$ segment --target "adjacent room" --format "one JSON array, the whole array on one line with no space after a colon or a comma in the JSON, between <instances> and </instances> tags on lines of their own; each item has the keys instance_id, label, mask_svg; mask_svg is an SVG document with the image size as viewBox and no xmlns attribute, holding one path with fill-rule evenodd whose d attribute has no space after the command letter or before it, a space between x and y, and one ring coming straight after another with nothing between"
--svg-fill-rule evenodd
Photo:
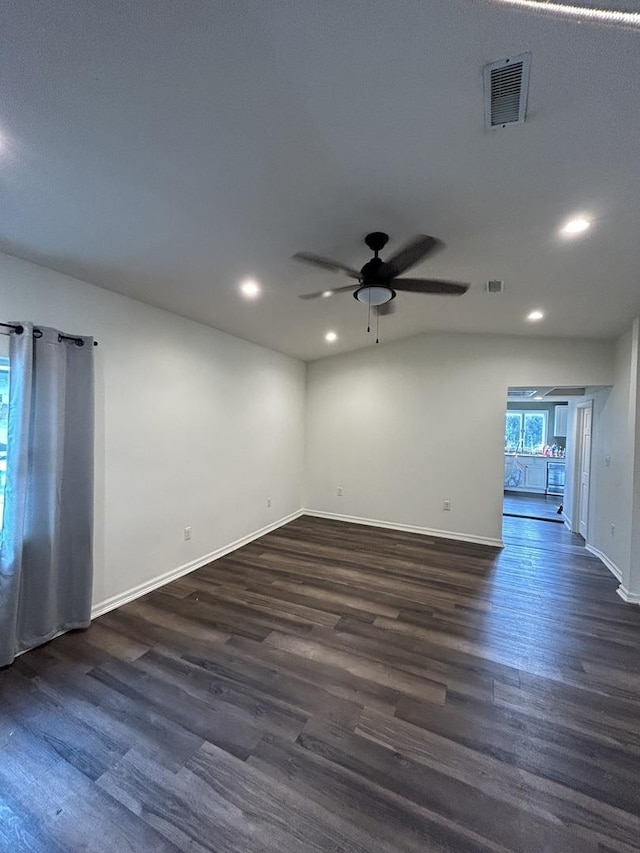
<instances>
[{"instance_id":1,"label":"adjacent room","mask_svg":"<svg viewBox=\"0 0 640 853\"><path fill-rule=\"evenodd\" d=\"M509 388L507 394L507 409L505 417L504 493L503 512L504 517L521 517L563 523L563 499L566 483L566 454L574 452L573 436L567 436L568 414L568 401L561 396L568 393L585 396L585 389L521 389Z\"/></svg>"},{"instance_id":2,"label":"adjacent room","mask_svg":"<svg viewBox=\"0 0 640 853\"><path fill-rule=\"evenodd\" d=\"M126 0L4 0L0 10L0 853L221 852L232 853L629 853L640 850L640 440L640 1L546 3L541 0L321 0Z\"/></svg>"}]
</instances>

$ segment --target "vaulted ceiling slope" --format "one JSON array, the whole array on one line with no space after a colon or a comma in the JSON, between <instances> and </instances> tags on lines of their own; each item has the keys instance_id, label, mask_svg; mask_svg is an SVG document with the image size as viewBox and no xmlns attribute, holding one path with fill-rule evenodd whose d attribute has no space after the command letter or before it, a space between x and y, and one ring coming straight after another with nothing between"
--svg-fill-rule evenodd
<instances>
[{"instance_id":1,"label":"vaulted ceiling slope","mask_svg":"<svg viewBox=\"0 0 640 853\"><path fill-rule=\"evenodd\" d=\"M365 307L346 294L313 302L298 299L298 294L348 283L290 260L300 249L331 256L358 268L371 256L361 240L369 230L389 232L389 252L415 233L434 234L448 247L411 273L471 282L471 292L460 298L399 294L396 314L381 319L381 338L388 341L428 330L597 337L614 337L640 309L640 28L583 22L491 0L233 0L56 0L3 0L0 12L0 249L304 359L368 345ZM484 128L482 70L486 63L524 52L532 54L528 115L524 125L489 132ZM594 220L588 233L574 241L559 238L558 227L577 212ZM249 302L238 294L238 283L249 275L261 281L261 297ZM505 280L504 295L487 295L482 287L489 278ZM537 307L546 311L543 323L527 324L524 314ZM329 328L339 335L330 347L323 338Z\"/></svg>"}]
</instances>

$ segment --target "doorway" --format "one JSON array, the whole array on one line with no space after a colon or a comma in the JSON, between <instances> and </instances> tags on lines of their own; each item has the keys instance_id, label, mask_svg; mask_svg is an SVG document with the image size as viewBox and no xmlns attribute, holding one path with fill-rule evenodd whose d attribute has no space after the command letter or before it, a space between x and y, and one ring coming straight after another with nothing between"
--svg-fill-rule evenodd
<instances>
[{"instance_id":1,"label":"doorway","mask_svg":"<svg viewBox=\"0 0 640 853\"><path fill-rule=\"evenodd\" d=\"M591 457L593 406L592 400L577 405L576 436L576 472L574 492L574 515L572 527L586 540L588 531L590 486L591 476Z\"/></svg>"},{"instance_id":2,"label":"doorway","mask_svg":"<svg viewBox=\"0 0 640 853\"><path fill-rule=\"evenodd\" d=\"M523 518L560 524L564 523L565 458L567 446L568 400L559 396L556 388L509 388L505 415L504 446L503 516L511 518Z\"/></svg>"}]
</instances>

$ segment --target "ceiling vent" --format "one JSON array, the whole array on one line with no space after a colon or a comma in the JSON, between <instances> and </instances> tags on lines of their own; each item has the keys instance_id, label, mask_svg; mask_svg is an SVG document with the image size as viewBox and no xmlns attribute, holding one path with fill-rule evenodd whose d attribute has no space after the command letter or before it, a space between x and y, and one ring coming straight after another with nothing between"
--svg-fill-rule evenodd
<instances>
[{"instance_id":1,"label":"ceiling vent","mask_svg":"<svg viewBox=\"0 0 640 853\"><path fill-rule=\"evenodd\" d=\"M508 390L508 398L514 398L529 399L533 397L538 393L536 389L525 389L511 388L511 386Z\"/></svg>"},{"instance_id":2,"label":"ceiling vent","mask_svg":"<svg viewBox=\"0 0 640 853\"><path fill-rule=\"evenodd\" d=\"M486 282L485 289L487 293L494 294L500 294L504 292L504 282L501 280L490 280Z\"/></svg>"},{"instance_id":3,"label":"ceiling vent","mask_svg":"<svg viewBox=\"0 0 640 853\"><path fill-rule=\"evenodd\" d=\"M485 66L484 71L485 106L485 123L487 129L503 128L509 125L524 123L526 114L531 58L531 54L525 53L520 55L491 63Z\"/></svg>"},{"instance_id":4,"label":"ceiling vent","mask_svg":"<svg viewBox=\"0 0 640 853\"><path fill-rule=\"evenodd\" d=\"M585 387L554 387L545 393L545 396L562 397L584 396L586 391Z\"/></svg>"}]
</instances>

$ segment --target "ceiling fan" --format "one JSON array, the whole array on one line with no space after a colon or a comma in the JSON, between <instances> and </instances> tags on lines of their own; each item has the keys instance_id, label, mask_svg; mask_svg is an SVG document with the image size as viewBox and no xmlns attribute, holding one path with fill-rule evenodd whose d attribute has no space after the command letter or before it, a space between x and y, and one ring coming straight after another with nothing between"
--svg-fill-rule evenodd
<instances>
[{"instance_id":1,"label":"ceiling fan","mask_svg":"<svg viewBox=\"0 0 640 853\"><path fill-rule=\"evenodd\" d=\"M354 291L354 297L375 310L378 315L393 313L392 301L398 292L405 292L456 296L464 294L469 288L469 284L432 279L399 278L400 275L444 246L439 239L426 235L417 235L386 261L379 258L379 253L388 242L389 236L382 232L372 232L365 237L364 242L374 253L374 257L365 264L360 271L339 262L307 252L295 253L293 259L333 272L342 272L357 283L331 289L300 295L301 299L315 299L343 292Z\"/></svg>"}]
</instances>

